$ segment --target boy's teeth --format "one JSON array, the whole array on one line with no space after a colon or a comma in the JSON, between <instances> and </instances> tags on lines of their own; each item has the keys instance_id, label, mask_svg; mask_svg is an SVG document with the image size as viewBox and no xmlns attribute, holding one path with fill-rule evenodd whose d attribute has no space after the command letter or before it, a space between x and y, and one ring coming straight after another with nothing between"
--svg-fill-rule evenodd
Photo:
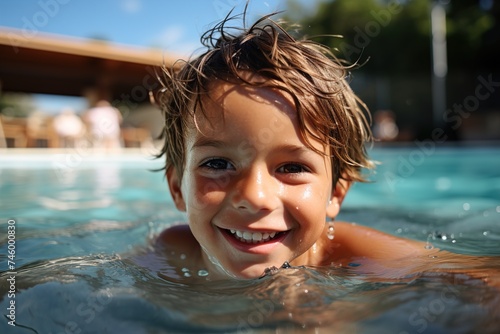
<instances>
[{"instance_id":1,"label":"boy's teeth","mask_svg":"<svg viewBox=\"0 0 500 334\"><path fill-rule=\"evenodd\" d=\"M259 232L254 232L254 233L246 231L240 231L231 229L230 232L234 235L241 241L243 241L249 243L255 243L266 242L274 238L277 233L275 232L268 233L266 232L263 233Z\"/></svg>"}]
</instances>

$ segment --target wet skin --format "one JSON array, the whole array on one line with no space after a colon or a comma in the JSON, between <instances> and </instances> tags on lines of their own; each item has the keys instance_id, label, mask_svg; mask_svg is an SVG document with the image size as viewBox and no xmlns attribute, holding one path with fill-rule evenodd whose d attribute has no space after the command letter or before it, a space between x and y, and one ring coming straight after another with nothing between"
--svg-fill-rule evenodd
<instances>
[{"instance_id":1,"label":"wet skin","mask_svg":"<svg viewBox=\"0 0 500 334\"><path fill-rule=\"evenodd\" d=\"M310 262L311 257L317 257L310 251L324 232L326 215L334 217L338 212L342 198L333 192L330 159L308 147L300 137L295 111L290 99L279 92L266 88L254 88L218 82L212 91L211 99L205 99L205 115L197 114L197 129L193 126L189 129L186 139L186 163L182 178L178 178L174 170L169 170L167 174L170 186L177 208L187 212L189 224L194 237L200 243L205 266L213 271L223 271L230 276L241 278L259 277L267 267L293 260L298 263ZM313 147L322 152L326 152L324 144L312 140Z\"/></svg>"}]
</instances>

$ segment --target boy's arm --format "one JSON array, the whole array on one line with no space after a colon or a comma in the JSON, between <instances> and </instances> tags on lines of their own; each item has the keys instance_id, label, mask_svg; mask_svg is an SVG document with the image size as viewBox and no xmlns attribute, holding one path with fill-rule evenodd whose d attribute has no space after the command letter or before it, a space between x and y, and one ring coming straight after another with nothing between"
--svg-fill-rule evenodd
<instances>
[{"instance_id":1,"label":"boy's arm","mask_svg":"<svg viewBox=\"0 0 500 334\"><path fill-rule=\"evenodd\" d=\"M429 272L456 274L465 274L473 278L482 280L491 286L500 287L500 261L499 257L475 256L453 253L433 247L429 243L394 236L371 228L355 224L339 222L335 224L335 242L330 259L343 266L358 265L357 269L361 272L373 273L382 277L395 278L403 278Z\"/></svg>"},{"instance_id":2,"label":"boy's arm","mask_svg":"<svg viewBox=\"0 0 500 334\"><path fill-rule=\"evenodd\" d=\"M439 251L426 243L419 241L398 237L364 226L353 223L340 222L336 222L334 238L335 248L334 258L339 260L357 257L373 259L394 260L412 256L432 255Z\"/></svg>"}]
</instances>

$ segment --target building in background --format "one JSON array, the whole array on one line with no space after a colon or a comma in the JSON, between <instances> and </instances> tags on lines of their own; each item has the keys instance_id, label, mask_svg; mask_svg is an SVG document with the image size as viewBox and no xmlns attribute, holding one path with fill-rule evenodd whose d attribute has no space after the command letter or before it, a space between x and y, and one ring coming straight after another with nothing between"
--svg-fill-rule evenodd
<instances>
[{"instance_id":1,"label":"building in background","mask_svg":"<svg viewBox=\"0 0 500 334\"><path fill-rule=\"evenodd\" d=\"M151 104L149 94L160 88L156 77L161 66L171 66L179 57L166 54L157 49L148 49L116 45L104 41L79 39L39 33L34 36L29 36L22 30L0 28L0 95L12 92L34 94L48 94L70 96L79 96L85 98L89 108L94 107L98 101L105 100L122 113L125 139L124 144L131 146L139 146L157 135L156 130L149 128L149 124L157 124L161 117L159 111L155 114L148 113L147 118L155 117L156 121L146 120L141 124L134 119L134 124L128 124L128 118ZM28 124L28 119L0 111L3 138L0 144L11 147L59 147L63 145L55 132L52 116L38 117L45 131L33 131ZM29 115L37 110L28 110Z\"/></svg>"}]
</instances>

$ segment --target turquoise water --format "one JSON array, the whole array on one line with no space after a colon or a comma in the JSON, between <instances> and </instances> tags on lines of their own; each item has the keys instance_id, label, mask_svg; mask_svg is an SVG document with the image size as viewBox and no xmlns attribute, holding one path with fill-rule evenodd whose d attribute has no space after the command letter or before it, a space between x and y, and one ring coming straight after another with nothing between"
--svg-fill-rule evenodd
<instances>
[{"instance_id":1,"label":"turquoise water","mask_svg":"<svg viewBox=\"0 0 500 334\"><path fill-rule=\"evenodd\" d=\"M0 333L330 333L334 330L341 333L497 333L500 328L500 297L498 291L464 275L426 274L402 280L392 280L360 275L349 268L294 268L281 270L276 274L259 280L190 284L189 276L205 275L169 267L154 245L154 237L166 227L184 219L173 207L163 174L149 170L161 167L161 162L151 160L141 154L110 157L47 154L27 156L0 156L0 297L1 314L9 315L9 303L15 299L16 327L10 326L7 318L0 319ZM463 254L500 256L500 148L438 148L414 145L406 148L378 148L371 152L372 157L381 163L369 184L354 184L344 203L340 220L354 221L397 235L429 242L436 247ZM8 229L15 224L15 258L8 258L9 242ZM15 298L9 297L11 271L15 273ZM487 269L500 270L500 261L489 262ZM14 268L8 269L8 260L14 261Z\"/></svg>"}]
</instances>

